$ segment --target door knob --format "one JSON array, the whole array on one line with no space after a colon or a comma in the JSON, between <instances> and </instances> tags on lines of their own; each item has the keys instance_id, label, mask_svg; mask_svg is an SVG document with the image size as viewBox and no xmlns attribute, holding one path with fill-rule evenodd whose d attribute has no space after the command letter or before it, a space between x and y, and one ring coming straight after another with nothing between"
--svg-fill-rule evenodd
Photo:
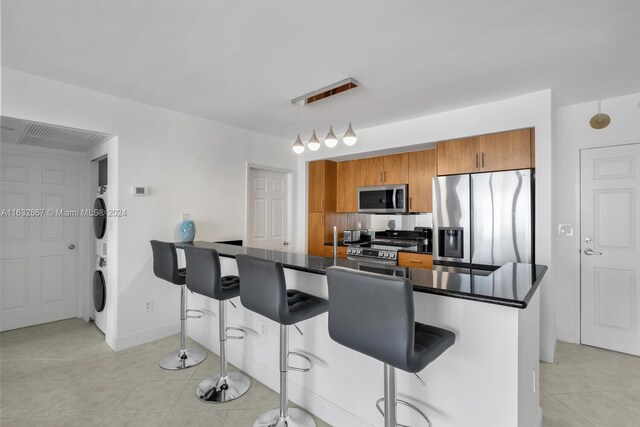
<instances>
[{"instance_id":1,"label":"door knob","mask_svg":"<svg viewBox=\"0 0 640 427\"><path fill-rule=\"evenodd\" d=\"M70 244L69 243L68 248L71 250L75 249L75 244Z\"/></svg>"},{"instance_id":2,"label":"door knob","mask_svg":"<svg viewBox=\"0 0 640 427\"><path fill-rule=\"evenodd\" d=\"M587 255L591 256L592 255L602 255L602 252L595 251L592 249L590 248L588 248L584 250L584 254Z\"/></svg>"},{"instance_id":3,"label":"door knob","mask_svg":"<svg viewBox=\"0 0 640 427\"><path fill-rule=\"evenodd\" d=\"M284 245L286 246L290 244L289 243L288 241L284 241L283 244Z\"/></svg>"}]
</instances>

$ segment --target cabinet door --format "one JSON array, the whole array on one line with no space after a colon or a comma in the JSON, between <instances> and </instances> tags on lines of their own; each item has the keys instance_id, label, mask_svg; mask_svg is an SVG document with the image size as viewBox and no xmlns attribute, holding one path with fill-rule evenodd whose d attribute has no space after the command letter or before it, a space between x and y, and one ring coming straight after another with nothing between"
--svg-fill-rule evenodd
<instances>
[{"instance_id":1,"label":"cabinet door","mask_svg":"<svg viewBox=\"0 0 640 427\"><path fill-rule=\"evenodd\" d=\"M309 162L308 167L308 192L309 212L322 212L324 208L325 170L325 161L315 161L313 162Z\"/></svg>"},{"instance_id":2,"label":"cabinet door","mask_svg":"<svg viewBox=\"0 0 640 427\"><path fill-rule=\"evenodd\" d=\"M433 259L432 255L400 252L398 254L398 265L402 267L409 267L418 268L433 269Z\"/></svg>"},{"instance_id":3,"label":"cabinet door","mask_svg":"<svg viewBox=\"0 0 640 427\"><path fill-rule=\"evenodd\" d=\"M307 251L309 255L320 256L324 256L325 231L324 218L324 213L310 212L308 215L308 249Z\"/></svg>"},{"instance_id":4,"label":"cabinet door","mask_svg":"<svg viewBox=\"0 0 640 427\"><path fill-rule=\"evenodd\" d=\"M361 173L361 178L362 186L375 186L383 184L383 163L381 157L374 157L370 158L360 159Z\"/></svg>"},{"instance_id":5,"label":"cabinet door","mask_svg":"<svg viewBox=\"0 0 640 427\"><path fill-rule=\"evenodd\" d=\"M408 153L408 176L409 212L432 212L432 179L436 173L436 149Z\"/></svg>"},{"instance_id":6,"label":"cabinet door","mask_svg":"<svg viewBox=\"0 0 640 427\"><path fill-rule=\"evenodd\" d=\"M337 254L338 258L347 258L347 247L345 246L338 246L337 250L338 248ZM327 245L326 245L324 249L324 256L327 257L332 258L333 256L333 246Z\"/></svg>"},{"instance_id":7,"label":"cabinet door","mask_svg":"<svg viewBox=\"0 0 640 427\"><path fill-rule=\"evenodd\" d=\"M339 162L337 165L337 189L336 193L337 201L336 212L342 212L355 213L358 209L358 188L361 184L361 166L359 160L349 161Z\"/></svg>"},{"instance_id":8,"label":"cabinet door","mask_svg":"<svg viewBox=\"0 0 640 427\"><path fill-rule=\"evenodd\" d=\"M408 153L403 153L394 155L382 156L383 176L383 181L384 185L401 184L408 184Z\"/></svg>"},{"instance_id":9,"label":"cabinet door","mask_svg":"<svg viewBox=\"0 0 640 427\"><path fill-rule=\"evenodd\" d=\"M437 175L447 175L479 172L478 137L472 137L470 138L456 139L437 143Z\"/></svg>"},{"instance_id":10,"label":"cabinet door","mask_svg":"<svg viewBox=\"0 0 640 427\"><path fill-rule=\"evenodd\" d=\"M480 170L484 172L533 168L532 155L532 133L530 128L512 131L480 136L479 137L478 151L480 152Z\"/></svg>"}]
</instances>

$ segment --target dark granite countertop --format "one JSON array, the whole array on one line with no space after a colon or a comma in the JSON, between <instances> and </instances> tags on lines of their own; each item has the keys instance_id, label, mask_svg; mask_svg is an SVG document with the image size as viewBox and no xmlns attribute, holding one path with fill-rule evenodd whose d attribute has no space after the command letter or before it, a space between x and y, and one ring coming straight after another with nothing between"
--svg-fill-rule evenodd
<instances>
[{"instance_id":1,"label":"dark granite countertop","mask_svg":"<svg viewBox=\"0 0 640 427\"><path fill-rule=\"evenodd\" d=\"M196 241L192 243L176 243L176 247L194 246L216 250L220 256L233 258L240 253L281 262L285 268L316 274L325 274L328 267L337 266L392 275L402 276L410 279L414 287L414 291L520 308L525 308L535 293L547 270L547 266L537 265L509 263L492 272L464 269L453 269L445 267L434 266L434 270L415 268L389 266L340 258L319 257L302 254L217 243Z\"/></svg>"}]
</instances>

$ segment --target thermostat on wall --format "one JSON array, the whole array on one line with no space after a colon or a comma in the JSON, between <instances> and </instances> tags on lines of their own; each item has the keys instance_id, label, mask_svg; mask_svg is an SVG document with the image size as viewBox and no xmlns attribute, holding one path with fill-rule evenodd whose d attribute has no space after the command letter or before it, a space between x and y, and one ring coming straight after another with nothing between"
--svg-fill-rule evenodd
<instances>
[{"instance_id":1,"label":"thermostat on wall","mask_svg":"<svg viewBox=\"0 0 640 427\"><path fill-rule=\"evenodd\" d=\"M131 191L132 195L137 196L145 196L149 195L149 188L147 187L132 186L131 189Z\"/></svg>"}]
</instances>

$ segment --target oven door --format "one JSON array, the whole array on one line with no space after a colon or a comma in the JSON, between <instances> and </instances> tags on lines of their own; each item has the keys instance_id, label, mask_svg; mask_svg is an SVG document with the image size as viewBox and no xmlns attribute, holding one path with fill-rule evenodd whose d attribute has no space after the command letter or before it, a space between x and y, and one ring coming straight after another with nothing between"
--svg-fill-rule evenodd
<instances>
[{"instance_id":1,"label":"oven door","mask_svg":"<svg viewBox=\"0 0 640 427\"><path fill-rule=\"evenodd\" d=\"M385 261L363 261L361 257L360 259L354 258L348 258L353 260L358 261L358 270L363 271L380 274L399 277L408 277L407 268L398 266L394 264L388 263Z\"/></svg>"},{"instance_id":2,"label":"oven door","mask_svg":"<svg viewBox=\"0 0 640 427\"><path fill-rule=\"evenodd\" d=\"M363 213L407 213L407 207L406 201L407 195L407 185L393 185L391 186L384 186L362 187L358 188L358 212Z\"/></svg>"}]
</instances>

